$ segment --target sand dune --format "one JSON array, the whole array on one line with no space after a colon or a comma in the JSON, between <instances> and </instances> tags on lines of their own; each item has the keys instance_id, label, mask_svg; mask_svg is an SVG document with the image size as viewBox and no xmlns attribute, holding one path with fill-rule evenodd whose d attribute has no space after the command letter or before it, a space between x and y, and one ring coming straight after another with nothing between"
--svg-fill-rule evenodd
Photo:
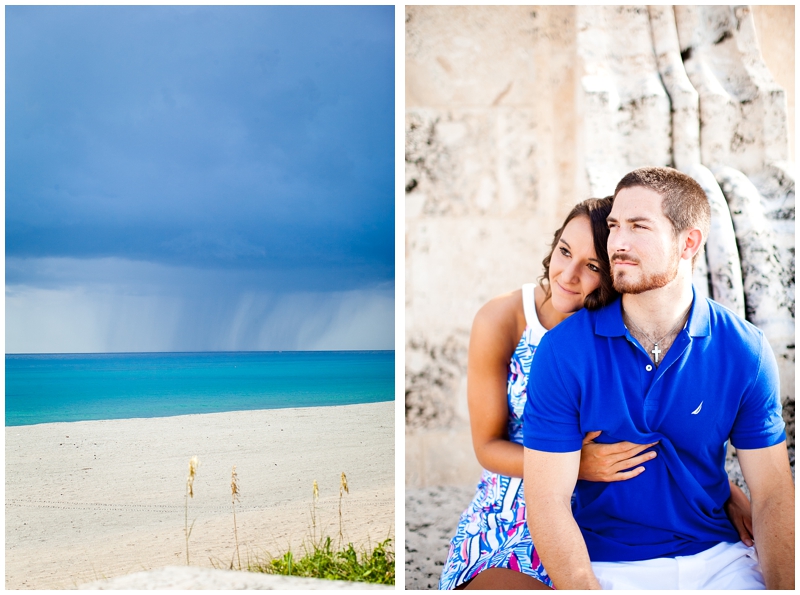
<instances>
[{"instance_id":1,"label":"sand dune","mask_svg":"<svg viewBox=\"0 0 800 595\"><path fill-rule=\"evenodd\" d=\"M231 466L237 466L241 494L236 513L241 557L283 552L289 545L297 549L312 533L310 510L313 479L319 483L316 535L323 532L339 540L338 500L340 473L346 472L350 489L343 502L345 540L360 544L394 536L394 402L346 406L235 412L162 418L58 423L6 428L6 588L63 588L135 571L185 563L184 514L185 483L190 456L198 455L200 465L189 504L189 522L196 521L189 542L190 562L196 566L229 565L234 552L230 483Z\"/></svg>"}]
</instances>

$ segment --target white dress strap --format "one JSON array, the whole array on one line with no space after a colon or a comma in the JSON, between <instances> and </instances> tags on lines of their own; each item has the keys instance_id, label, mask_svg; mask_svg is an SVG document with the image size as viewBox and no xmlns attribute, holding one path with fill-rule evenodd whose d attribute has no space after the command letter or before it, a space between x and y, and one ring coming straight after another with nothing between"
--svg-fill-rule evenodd
<instances>
[{"instance_id":1,"label":"white dress strap","mask_svg":"<svg viewBox=\"0 0 800 595\"><path fill-rule=\"evenodd\" d=\"M522 297L524 313L526 321L526 325L530 327L533 321L539 322L536 314L534 294L535 283L528 283L522 285Z\"/></svg>"},{"instance_id":2,"label":"white dress strap","mask_svg":"<svg viewBox=\"0 0 800 595\"><path fill-rule=\"evenodd\" d=\"M546 330L541 324L537 314L534 293L535 283L529 283L522 286L522 290L523 308L527 326L531 331L530 341L535 345L539 343Z\"/></svg>"}]
</instances>

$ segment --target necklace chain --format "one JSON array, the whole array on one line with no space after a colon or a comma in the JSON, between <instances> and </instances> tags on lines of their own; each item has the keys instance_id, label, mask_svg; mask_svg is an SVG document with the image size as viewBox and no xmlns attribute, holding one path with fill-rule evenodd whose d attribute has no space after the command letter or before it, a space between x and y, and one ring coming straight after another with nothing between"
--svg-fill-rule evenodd
<instances>
[{"instance_id":1,"label":"necklace chain","mask_svg":"<svg viewBox=\"0 0 800 595\"><path fill-rule=\"evenodd\" d=\"M660 353L662 353L658 346L662 341L680 326L691 309L691 304L679 319L677 324L659 339L654 341L643 331L623 309L623 313L625 313L628 319L641 334L653 344L654 348L651 352L654 356L655 363L658 363L658 357Z\"/></svg>"}]
</instances>

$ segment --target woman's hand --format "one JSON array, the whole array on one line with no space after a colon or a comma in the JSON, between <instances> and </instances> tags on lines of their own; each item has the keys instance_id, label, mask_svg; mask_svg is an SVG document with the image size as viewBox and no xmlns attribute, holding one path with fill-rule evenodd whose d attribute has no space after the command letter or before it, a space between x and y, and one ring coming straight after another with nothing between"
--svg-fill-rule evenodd
<instances>
[{"instance_id":1,"label":"woman's hand","mask_svg":"<svg viewBox=\"0 0 800 595\"><path fill-rule=\"evenodd\" d=\"M735 483L731 481L731 495L724 505L725 511L734 527L737 531L743 543L748 546L754 546L753 535L752 516L750 502L746 495Z\"/></svg>"},{"instance_id":2,"label":"woman's hand","mask_svg":"<svg viewBox=\"0 0 800 595\"><path fill-rule=\"evenodd\" d=\"M637 476L646 469L641 464L656 457L656 452L652 451L642 454L640 453L656 444L635 444L627 441L611 444L601 444L593 441L602 433L599 431L587 433L583 441L580 466L578 479L600 482L610 482L627 480Z\"/></svg>"}]
</instances>

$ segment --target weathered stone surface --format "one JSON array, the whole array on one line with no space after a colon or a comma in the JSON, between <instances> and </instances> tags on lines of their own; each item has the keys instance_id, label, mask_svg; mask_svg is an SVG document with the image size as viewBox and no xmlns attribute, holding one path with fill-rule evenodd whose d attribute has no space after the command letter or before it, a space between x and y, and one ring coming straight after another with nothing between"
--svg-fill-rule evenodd
<instances>
[{"instance_id":1,"label":"weathered stone surface","mask_svg":"<svg viewBox=\"0 0 800 595\"><path fill-rule=\"evenodd\" d=\"M775 247L784 272L780 280L784 288L789 309L793 318L795 309L794 301L795 285L795 177L793 164L786 162L777 162L770 165L761 172L749 178L760 194L765 218L771 225L776 243Z\"/></svg>"},{"instance_id":2,"label":"weathered stone surface","mask_svg":"<svg viewBox=\"0 0 800 595\"><path fill-rule=\"evenodd\" d=\"M577 11L577 51L583 72L580 83L583 102L584 142L582 147L592 196L604 196L612 193L617 181L626 172L644 165L666 165L672 163L670 101L661 81L653 49L648 11L645 7L617 6L578 6ZM625 31L624 37L617 34L621 30Z\"/></svg>"},{"instance_id":3,"label":"weathered stone surface","mask_svg":"<svg viewBox=\"0 0 800 595\"><path fill-rule=\"evenodd\" d=\"M786 159L788 151L785 93L774 81L761 58L757 43L752 16L748 7L716 6L674 6L675 17L685 69L700 97L701 141L702 162L710 167L725 165L750 174L761 171L769 162Z\"/></svg>"},{"instance_id":4,"label":"weathered stone surface","mask_svg":"<svg viewBox=\"0 0 800 595\"><path fill-rule=\"evenodd\" d=\"M792 298L782 280L791 273L790 267L784 265L771 222L767 219L761 195L756 187L743 173L728 167L718 167L713 170L728 203L737 239L742 266L744 290L747 304L746 311L747 318L762 329L769 337L783 341L794 337L794 326Z\"/></svg>"},{"instance_id":5,"label":"weathered stone surface","mask_svg":"<svg viewBox=\"0 0 800 595\"><path fill-rule=\"evenodd\" d=\"M795 305L795 184L794 165L786 162L776 162L749 178L760 193L765 219L771 226L775 243L774 248L781 266L782 272L779 279L784 292L784 301L792 320L792 333L794 333ZM787 434L790 444L794 445L795 347L793 339L780 355L779 360L784 408L784 418L787 424Z\"/></svg>"},{"instance_id":6,"label":"weathered stone surface","mask_svg":"<svg viewBox=\"0 0 800 595\"><path fill-rule=\"evenodd\" d=\"M711 210L711 223L709 236L705 249L710 276L711 296L716 301L732 310L741 317L745 317L745 305L740 262L734 229L728 205L713 174L703 165L696 163L686 169L686 173L694 178L705 191Z\"/></svg>"},{"instance_id":7,"label":"weathered stone surface","mask_svg":"<svg viewBox=\"0 0 800 595\"><path fill-rule=\"evenodd\" d=\"M534 28L538 25L534 7L527 6L509 7L417 6L406 6L406 105L461 107L491 106L501 103L508 105L529 103L528 98L538 92L531 72L534 67L532 41Z\"/></svg>"},{"instance_id":8,"label":"weathered stone surface","mask_svg":"<svg viewBox=\"0 0 800 595\"><path fill-rule=\"evenodd\" d=\"M779 85L764 62L758 41L751 7L746 5L734 6L734 14L737 24L736 44L742 58L742 62L750 78L757 88L760 102L758 115L762 117L761 124L761 134L763 146L763 168L774 162L787 160L789 151L786 90Z\"/></svg>"},{"instance_id":9,"label":"weathered stone surface","mask_svg":"<svg viewBox=\"0 0 800 595\"><path fill-rule=\"evenodd\" d=\"M747 319L764 331L778 362L781 384L781 396L784 407L784 418L787 422L787 444L794 446L794 388L795 334L793 296L794 291L793 263L784 262L783 254L779 248L776 231L766 216L762 198L756 187L743 173L729 167L720 167L713 170L728 203L736 235L741 260Z\"/></svg>"},{"instance_id":10,"label":"weathered stone surface","mask_svg":"<svg viewBox=\"0 0 800 595\"><path fill-rule=\"evenodd\" d=\"M408 336L406 342L406 423L408 428L425 428L429 429L450 427L456 411L453 395L461 378L465 373L467 354L467 338L462 334L458 336L451 336L442 343L431 345L424 338Z\"/></svg>"},{"instance_id":11,"label":"weathered stone surface","mask_svg":"<svg viewBox=\"0 0 800 595\"><path fill-rule=\"evenodd\" d=\"M674 166L678 169L684 171L693 164L700 162L700 141L699 96L689 80L684 69L672 6L648 6L654 48L661 80L670 98L672 114L672 149Z\"/></svg>"},{"instance_id":12,"label":"weathered stone surface","mask_svg":"<svg viewBox=\"0 0 800 595\"><path fill-rule=\"evenodd\" d=\"M787 114L789 145L788 161L795 162L795 156L795 38L795 5L750 5L752 11L757 32L758 44L765 63L778 84L785 90L788 107Z\"/></svg>"},{"instance_id":13,"label":"weathered stone surface","mask_svg":"<svg viewBox=\"0 0 800 595\"><path fill-rule=\"evenodd\" d=\"M555 228L521 218L475 218L432 219L409 223L407 227L406 262L407 307L406 328L409 337L413 339L417 330L424 332L430 344L441 344L457 330L458 334L469 332L475 313L487 301L498 294L517 289L524 283L533 281L541 275L541 263L551 242Z\"/></svg>"},{"instance_id":14,"label":"weathered stone surface","mask_svg":"<svg viewBox=\"0 0 800 595\"><path fill-rule=\"evenodd\" d=\"M263 590L360 590L365 589L394 590L393 586L344 581L331 581L319 579L262 574L243 571L219 570L187 566L189 567L167 567L90 583L76 588L80 590L244 590L252 589Z\"/></svg>"},{"instance_id":15,"label":"weathered stone surface","mask_svg":"<svg viewBox=\"0 0 800 595\"><path fill-rule=\"evenodd\" d=\"M462 437L468 426L465 395L466 349L471 322L479 307L493 296L535 279L540 273L542 257L561 218L580 196L574 188L582 183L572 149L577 135L574 92L575 44L575 7L411 7L406 10L406 244L407 420L410 428L434 430L452 428ZM431 459L422 455L431 441L412 431L406 450L418 453L409 467ZM443 445L444 452L471 452L471 443ZM411 478L421 478L421 468L411 471Z\"/></svg>"},{"instance_id":16,"label":"weathered stone surface","mask_svg":"<svg viewBox=\"0 0 800 595\"><path fill-rule=\"evenodd\" d=\"M465 421L450 429L416 431L406 430L406 487L427 487L431 485L431 477L442 485L462 486L476 484L482 471L474 453L469 423Z\"/></svg>"},{"instance_id":17,"label":"weathered stone surface","mask_svg":"<svg viewBox=\"0 0 800 595\"><path fill-rule=\"evenodd\" d=\"M428 109L408 110L406 117L406 165L407 215L411 217L428 216L457 216L483 214L503 215L532 212L536 207L536 164L532 157L536 154L536 119L530 109L500 108L491 110L442 110Z\"/></svg>"}]
</instances>

